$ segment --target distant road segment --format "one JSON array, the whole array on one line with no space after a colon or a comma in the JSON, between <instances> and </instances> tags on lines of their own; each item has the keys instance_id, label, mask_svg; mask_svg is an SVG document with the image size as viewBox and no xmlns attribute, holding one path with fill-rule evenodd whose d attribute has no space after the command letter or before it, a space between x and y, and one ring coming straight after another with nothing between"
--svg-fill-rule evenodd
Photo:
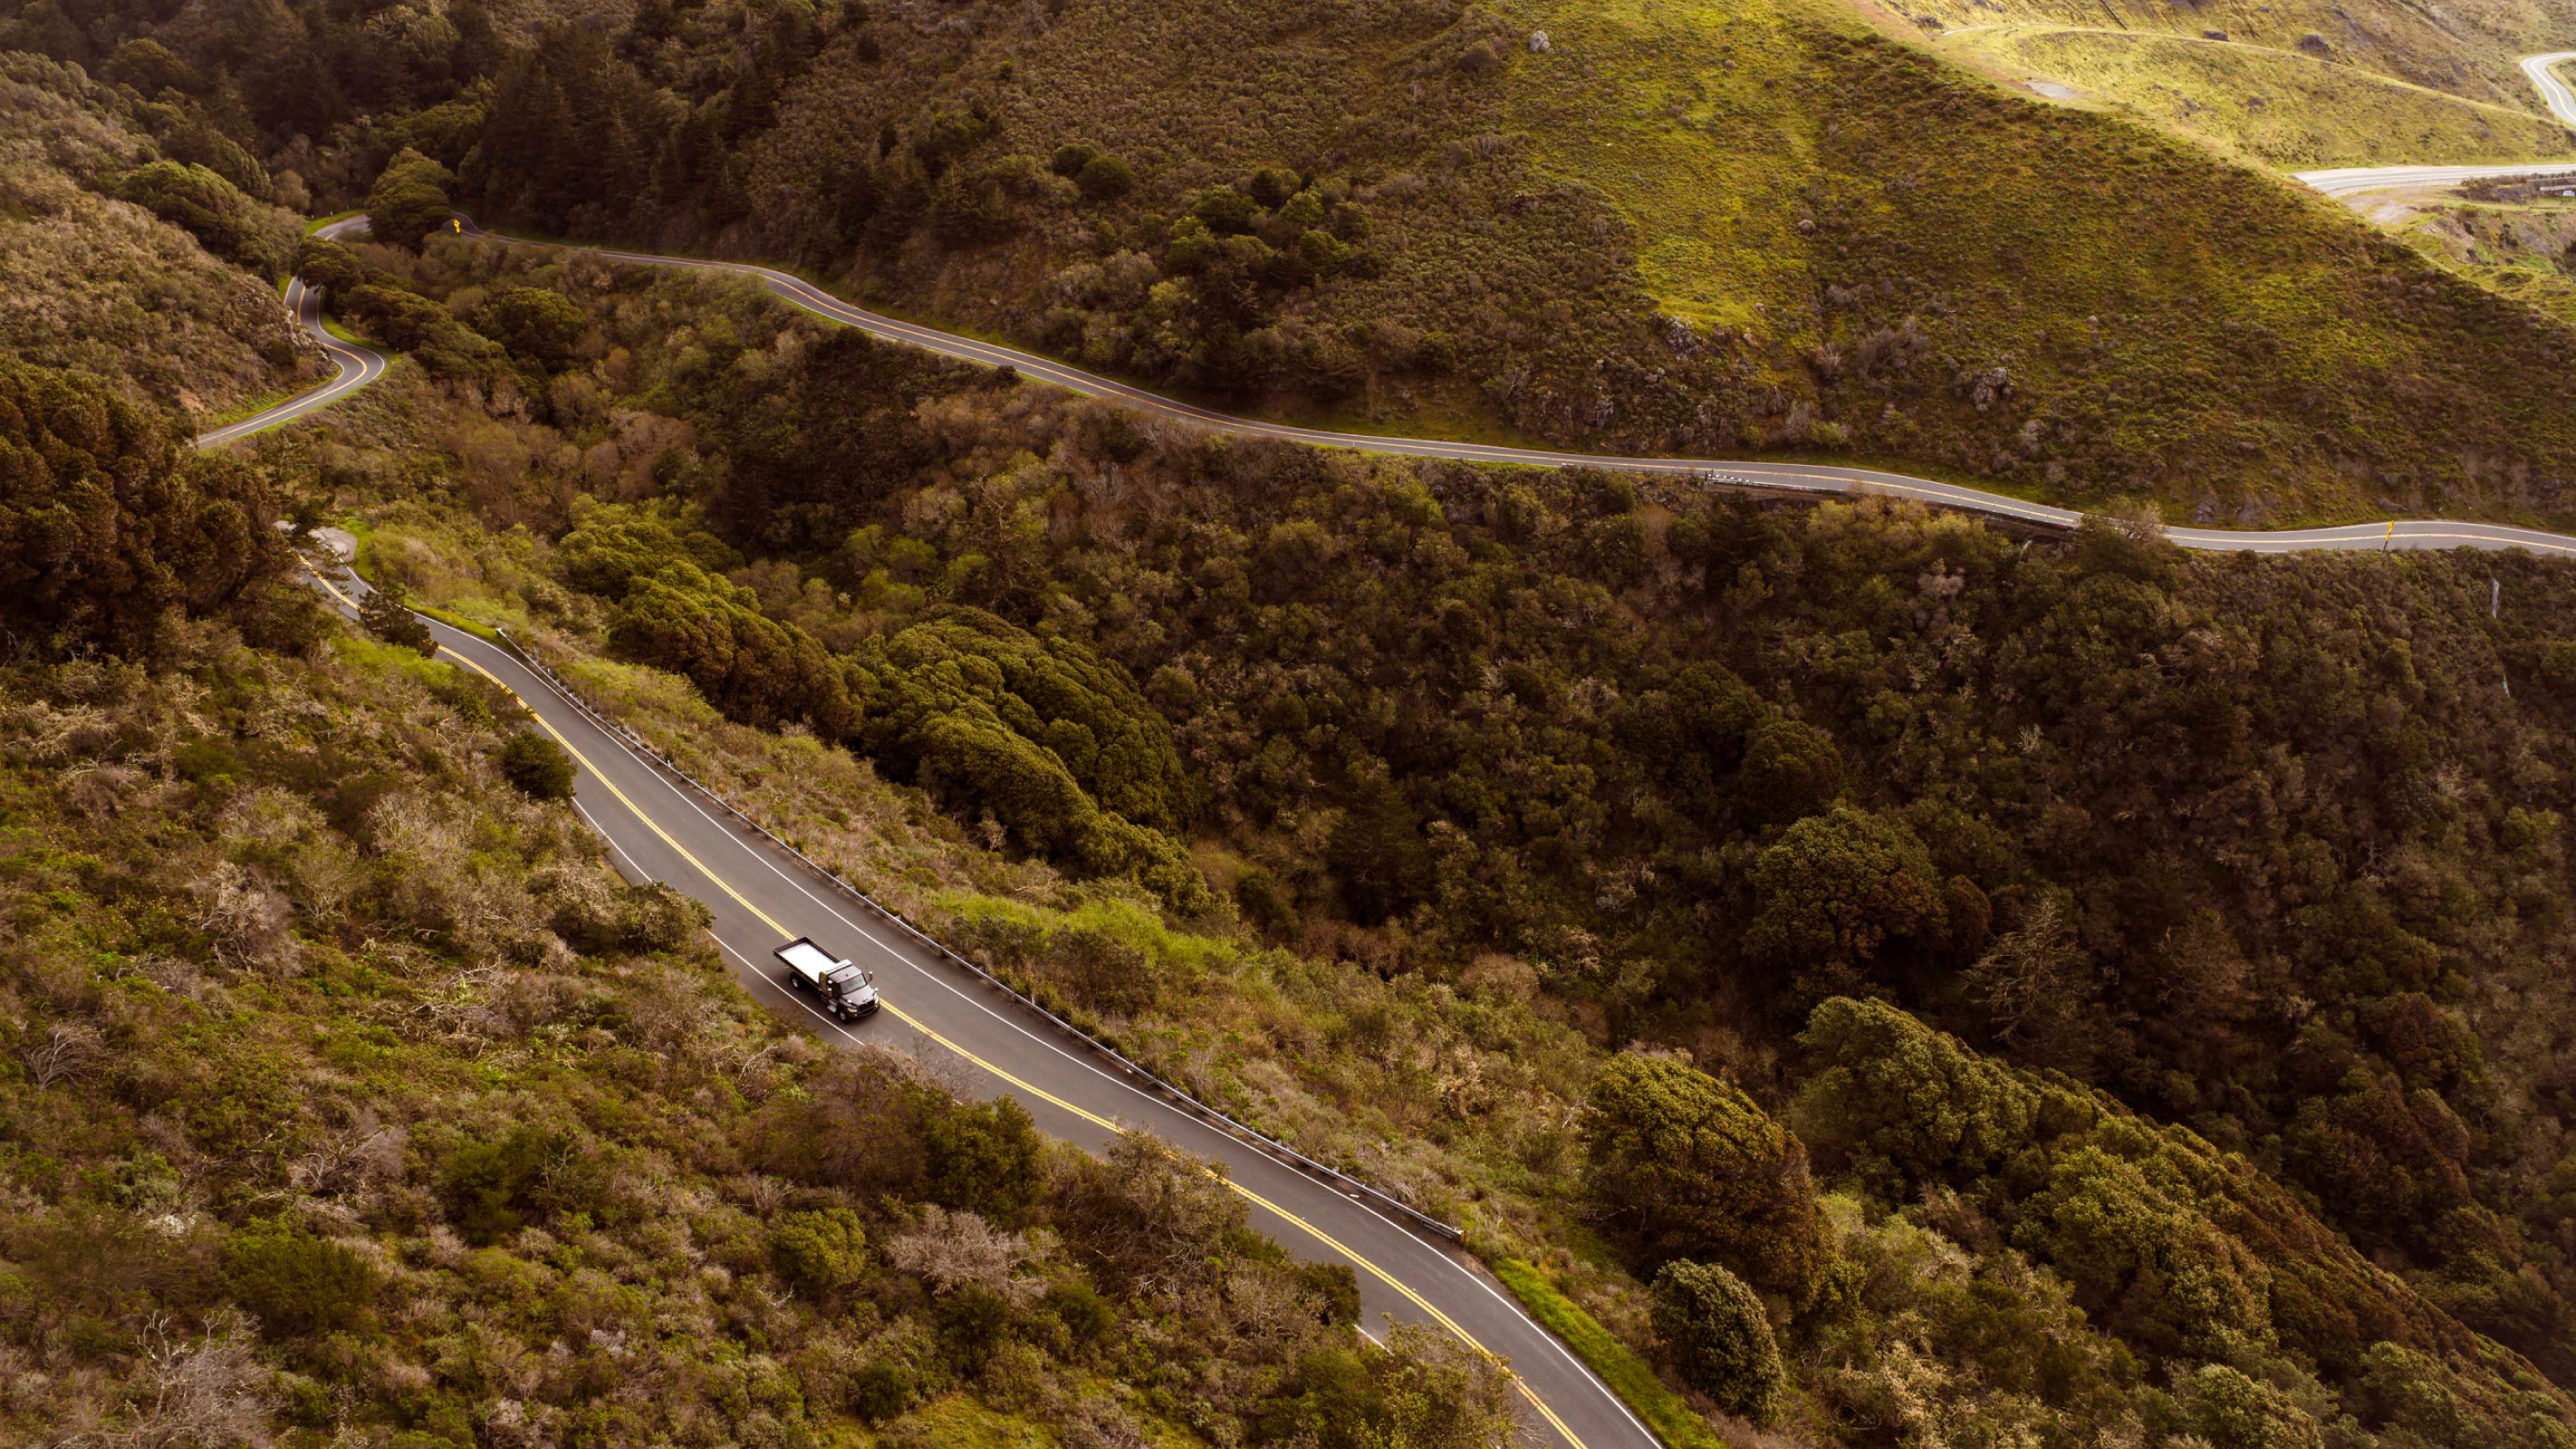
<instances>
[{"instance_id":1,"label":"distant road segment","mask_svg":"<svg viewBox=\"0 0 2576 1449\"><path fill-rule=\"evenodd\" d=\"M1021 375L1157 416L1232 435L1416 457L1544 467L1593 466L1689 478L1712 488L1747 488L1831 495L1882 494L2029 524L2068 529L2082 522L2082 513L1979 489L1880 470L1793 463L1604 455L1313 429L1226 414L1165 397L1046 357L866 311L788 273L747 263L646 254L606 248L581 248L609 260L627 264L738 274L756 280L774 295L825 320L857 328L879 338L981 365L1012 368ZM2168 529L2165 536L2183 548L2274 553L2322 550L2367 551L2469 547L2576 555L2576 537L2493 524L2408 519L2396 522L2287 530ZM373 380L385 367L381 355L325 336L336 358L346 356L342 377L329 387L198 440L206 447L299 416ZM550 245L489 232L460 217L462 234L522 246ZM311 324L319 329L314 292L289 289ZM363 217L336 222L323 236L363 234Z\"/></svg>"},{"instance_id":2,"label":"distant road segment","mask_svg":"<svg viewBox=\"0 0 2576 1449\"><path fill-rule=\"evenodd\" d=\"M1967 487L1877 470L1805 464L1599 455L1320 430L1229 415L1171 399L1043 356L868 312L790 274L750 264L590 248L592 254L620 263L733 273L758 280L774 295L827 320L960 360L1014 369L1022 375L1159 416L1224 433L1398 455L1546 467L1591 466L1688 477L1713 487L1743 487L1827 494L1885 494L2032 524L2071 529L2082 521L2082 513ZM2576 537L2490 524L2415 520L2298 530L2252 531L2170 528L2165 536L2180 546L2203 550L2276 552L2521 547L2549 553L2576 554ZM465 233L525 245L540 245L482 230L468 222Z\"/></svg>"},{"instance_id":3,"label":"distant road segment","mask_svg":"<svg viewBox=\"0 0 2576 1449\"><path fill-rule=\"evenodd\" d=\"M196 440L199 447L215 447L286 423L336 402L380 377L389 361L371 348L334 338L322 322L320 289L309 287L300 277L289 281L284 299L291 313L317 339L336 368L335 377L326 384L239 421L201 434ZM364 217L350 217L321 228L316 234L329 240L366 231Z\"/></svg>"},{"instance_id":4,"label":"distant road segment","mask_svg":"<svg viewBox=\"0 0 2576 1449\"><path fill-rule=\"evenodd\" d=\"M2532 81L2553 116L2572 128L2576 128L2576 92L2558 73L2558 68L2576 60L2576 49L2526 57L2519 64Z\"/></svg>"},{"instance_id":5,"label":"distant road segment","mask_svg":"<svg viewBox=\"0 0 2576 1449\"><path fill-rule=\"evenodd\" d=\"M2329 196L2338 198L2367 192L2452 186L2475 180L2515 178L2538 175L2565 174L2576 175L2576 157L2552 163L2519 163L2480 165L2417 165L2374 168L2346 168L2293 173L2296 179Z\"/></svg>"},{"instance_id":6,"label":"distant road segment","mask_svg":"<svg viewBox=\"0 0 2576 1449\"><path fill-rule=\"evenodd\" d=\"M2576 174L2576 157L2552 163L2452 166L2399 166L2379 168L2344 168L2294 173L2297 179L2329 196L2340 197L2375 191L2456 185L2467 181L2565 173ZM2519 63L2551 114L2563 124L2576 129L2576 93L2557 73L2557 67L2576 60L2576 51L2562 51L2524 57Z\"/></svg>"}]
</instances>

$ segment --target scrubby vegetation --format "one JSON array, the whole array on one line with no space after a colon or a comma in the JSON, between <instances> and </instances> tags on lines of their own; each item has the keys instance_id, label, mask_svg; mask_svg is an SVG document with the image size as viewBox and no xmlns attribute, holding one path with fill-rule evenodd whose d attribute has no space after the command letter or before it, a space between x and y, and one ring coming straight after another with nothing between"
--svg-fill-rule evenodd
<instances>
[{"instance_id":1,"label":"scrubby vegetation","mask_svg":"<svg viewBox=\"0 0 2576 1449\"><path fill-rule=\"evenodd\" d=\"M1741 1443L2566 1444L2575 1364L2567 1082L2576 1078L2560 937L2576 740L2576 574L2524 557L2180 558L2134 510L2068 537L2024 537L1867 498L1815 508L1702 493L1600 471L1475 468L1215 439L826 330L746 286L414 234L297 262L402 356L384 382L246 463L183 463L166 428L90 381L14 370L9 563L36 580L58 555L99 580L9 598L10 1025L3 1385L23 1420L240 1440L289 1423L426 1448L543 1438L797 1443L829 1431L916 1443L1039 1424L1065 1442L1481 1443L1506 1407L1498 1379L1412 1337L1361 1348L1346 1283L1243 1233L1233 1198L1132 1143L1108 1164L1044 1148L1009 1107L954 1103L899 1063L821 1053L749 1010L694 946L685 902L617 887L560 803L563 766L491 696L402 644L330 626L275 585L270 507L362 534L361 564L389 593L507 626L690 768L1123 1050L1325 1158L1466 1223L1658 1375L1655 1414L1692 1410ZM506 181L520 206L609 206L604 176L670 175L693 206L741 187L796 222L782 136L862 116L824 258L970 310L1031 258L1098 267L1081 334L1194 365L1287 359L1279 396L1307 387L1300 334L1409 407L1475 396L1505 332L1350 334L1325 308L1382 287L1435 295L1412 197L1541 163L1590 177L1493 210L1515 256L1553 257L1615 304L1630 265L1590 225L1655 184L1617 167L1700 143L1573 106L1670 18L1598 6L1519 44L1520 24L1473 12L1326 18L1287 40L1326 63L1349 24L1409 71L1419 129L1369 144L1433 146L1443 105L1538 119L1413 172L1282 165L1268 140L1178 174L1201 123L1176 110L1020 147L1035 103L933 113L960 76L1007 97L1118 18L1072 6L1002 74L987 12L932 35L849 11L745 16L757 68L691 67L727 13L638 11L632 28L514 53L529 37L463 6L399 105L293 155L391 217ZM1673 39L1674 74L1708 60L1748 128L1785 92L1873 96L1829 135L1796 131L1850 177L1921 159L1950 115L2003 157L2031 121L1907 54L1804 18ZM1913 172L1908 185L1765 193L1743 235L1776 224L1875 269L1928 217L1998 268L2007 225L1978 208L2043 196L2013 165ZM224 74L282 156L340 99L310 83L400 28L352 29L316 12L298 81L142 48L115 11L46 43L117 41L102 69L191 95L182 72ZM1931 322L1804 373L1809 432L1938 351ZM2082 117L2045 123L2269 225L2277 198ZM1934 390L1965 438L2019 417L2037 364L1999 359ZM550 114L598 118L583 169L476 152ZM188 171L146 190L219 241L246 215ZM2300 266L2396 268L2299 210ZM2310 418L2331 395L2304 333L2267 355ZM2207 403L2243 380L2211 367L2161 412L2209 443ZM69 519L143 530L128 581ZM681 211L697 241L749 246L748 216ZM1589 349L1617 305L1539 335Z\"/></svg>"},{"instance_id":2,"label":"scrubby vegetation","mask_svg":"<svg viewBox=\"0 0 2576 1449\"><path fill-rule=\"evenodd\" d=\"M2524 0L2467 0L2436 15L2385 0L2267 0L2190 6L2144 6L2098 0L1910 0L1901 13L1928 34L2001 23L2064 27L2108 27L2143 37L2222 35L2228 43L2289 52L2349 69L2535 115L2543 112L2516 63L2522 55L2565 46L2564 19Z\"/></svg>"},{"instance_id":3,"label":"scrubby vegetation","mask_svg":"<svg viewBox=\"0 0 2576 1449\"><path fill-rule=\"evenodd\" d=\"M2125 104L2160 123L2260 164L2288 169L2576 158L2576 141L2564 124L2519 102L2481 104L2444 91L2403 83L2316 52L2186 35L2129 32L2105 27L2006 26L1972 31L1942 44L1942 50L2015 82L2035 78L2055 81L2099 102Z\"/></svg>"},{"instance_id":4,"label":"scrubby vegetation","mask_svg":"<svg viewBox=\"0 0 2576 1449\"><path fill-rule=\"evenodd\" d=\"M2375 215L2418 249L2490 287L2566 319L2576 322L2576 203L2531 195L2531 188L2466 188L2469 205L2442 200L2381 201L2372 208Z\"/></svg>"},{"instance_id":5,"label":"scrubby vegetation","mask_svg":"<svg viewBox=\"0 0 2576 1449\"><path fill-rule=\"evenodd\" d=\"M81 369L111 381L125 398L179 414L193 427L204 427L248 402L306 385L328 374L315 345L278 306L273 288L292 249L293 225L269 200L280 195L259 164L191 107L149 102L54 62L0 46L0 359Z\"/></svg>"},{"instance_id":6,"label":"scrubby vegetation","mask_svg":"<svg viewBox=\"0 0 2576 1449\"><path fill-rule=\"evenodd\" d=\"M747 256L808 268L859 293L1237 407L1554 440L1613 452L1865 454L2076 500L2149 495L2175 511L2251 521L2401 508L2563 517L2576 434L2548 381L2576 367L2576 333L2438 269L2290 188L2129 122L2017 100L1819 0L1774 0L1736 9L1501 0L1325 9L1273 0L1189 7L968 5L930 24L856 3L645 5L582 24L545 10L474 6L364 25L320 6L182 23L113 3L72 24L40 0L0 38L147 83L196 76L198 94L240 94L226 133L330 208L409 198L383 216L402 244L450 198L498 225ZM438 319L373 307L406 336L438 331Z\"/></svg>"},{"instance_id":7,"label":"scrubby vegetation","mask_svg":"<svg viewBox=\"0 0 2576 1449\"><path fill-rule=\"evenodd\" d=\"M31 1443L253 1444L758 1443L959 1443L959 1433L1050 1433L1066 1444L1134 1445L1171 1435L1242 1444L1492 1446L1508 1431L1504 1381L1452 1342L1401 1329L1383 1349L1349 1331L1356 1291L1249 1231L1242 1199L1149 1138L1129 1139L1106 1163L1042 1144L1013 1104L962 1105L898 1058L822 1051L750 1006L702 939L697 908L658 887L624 888L527 749L506 698L461 671L330 628L299 595L266 606L296 627L253 649L211 601L170 596L164 628L137 636L114 611L50 618L54 633L19 637L0 683L0 892L9 926L0 990L0 1437ZM70 435L61 419L82 389L94 414L132 421L94 382L10 374L0 416L48 418L53 427L2 456L16 498L30 453L85 457L109 474L167 465L158 434ZM13 563L44 547L22 528L4 540Z\"/></svg>"},{"instance_id":8,"label":"scrubby vegetation","mask_svg":"<svg viewBox=\"0 0 2576 1449\"><path fill-rule=\"evenodd\" d=\"M178 619L224 616L270 639L298 627L270 588L286 566L287 554L270 527L276 513L262 478L239 462L187 454L161 418L130 407L89 376L0 362L0 626L12 639L11 651L98 647L126 654L143 649Z\"/></svg>"},{"instance_id":9,"label":"scrubby vegetation","mask_svg":"<svg viewBox=\"0 0 2576 1449\"><path fill-rule=\"evenodd\" d=\"M1446 1212L1469 1209L1491 1250L1526 1257L1689 1388L1643 1285L1685 1262L1673 1323L1731 1323L1720 1270L1761 1299L1792 1392L1771 1391L1756 1337L1711 1327L1710 1352L1754 1375L1695 1390L1779 1423L1729 1431L1861 1438L1868 1423L2224 1437L2244 1414L2345 1436L2426 1434L2399 1404L2457 1399L2455 1443L2515 1442L2564 1417L2563 1041L2551 902L2561 894L2564 570L2517 557L2178 558L2138 524L2037 543L1875 502L1801 509L1650 488L1612 473L1491 471L1204 439L815 328L745 289L457 242L351 254L472 316L476 299L539 286L580 303L589 321L535 422L496 431L450 389L387 384L446 459L423 496L413 449L282 439L268 456L369 503L374 575L537 642L634 723L829 861L1197 1091ZM644 566L685 575L850 698L856 725L734 697L692 671L740 651L665 655L625 622ZM1856 1105L1826 1091L1857 1010L1852 1062L1985 1082L1954 1115L2017 1145L1971 1169L1882 1158ZM1114 817L1185 847L1202 899L1079 847L1080 822ZM2188 1312L2139 1284L2188 1275ZM479 395L524 398L514 360Z\"/></svg>"}]
</instances>

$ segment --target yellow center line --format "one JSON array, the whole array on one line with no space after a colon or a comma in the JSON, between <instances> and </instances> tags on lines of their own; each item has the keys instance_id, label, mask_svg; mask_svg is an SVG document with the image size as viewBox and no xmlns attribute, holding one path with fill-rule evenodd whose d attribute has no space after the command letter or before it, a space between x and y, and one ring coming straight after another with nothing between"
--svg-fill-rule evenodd
<instances>
[{"instance_id":1,"label":"yellow center line","mask_svg":"<svg viewBox=\"0 0 2576 1449\"><path fill-rule=\"evenodd\" d=\"M619 801L625 808L701 875L707 878L783 940L794 936L700 860L652 819L580 752L564 734L527 704L526 699L477 662L451 649L449 654L502 689L530 713L531 717L563 746L573 759Z\"/></svg>"},{"instance_id":2,"label":"yellow center line","mask_svg":"<svg viewBox=\"0 0 2576 1449\"><path fill-rule=\"evenodd\" d=\"M530 707L523 696L476 661L450 648L447 654L508 693L613 797L693 868L784 940L793 935L681 844L600 771L561 731ZM1405 1282L1305 1220L1221 1173L1209 1174L1249 1202L1281 1218L1400 1294L1479 1355L1498 1364L1502 1361L1460 1325ZM1132 1129L1049 1092L987 1060L881 997L882 1008L912 1030L1016 1089L1113 1134L1124 1136ZM1518 1374L1502 1367L1520 1393L1574 1449L1587 1447ZM314 570L314 578L345 604L349 598Z\"/></svg>"},{"instance_id":3,"label":"yellow center line","mask_svg":"<svg viewBox=\"0 0 2576 1449\"><path fill-rule=\"evenodd\" d=\"M1267 1210L1397 1292L1482 1357L1496 1364L1519 1392L1574 1449L1588 1449L1584 1443L1520 1376L1460 1325L1407 1284L1312 1223L1222 1173L1203 1166L1201 1171L1255 1206ZM956 1043L881 997L881 1008L917 1032L1016 1089L1121 1137L1133 1130L1035 1086ZM731 887L699 865L699 869L731 894ZM735 956L751 965L750 958L736 949Z\"/></svg>"}]
</instances>

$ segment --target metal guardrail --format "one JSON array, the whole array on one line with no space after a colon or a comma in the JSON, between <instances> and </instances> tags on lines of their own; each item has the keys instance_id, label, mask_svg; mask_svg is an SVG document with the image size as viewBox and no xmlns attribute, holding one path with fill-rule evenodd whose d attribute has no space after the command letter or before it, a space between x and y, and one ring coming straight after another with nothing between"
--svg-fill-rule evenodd
<instances>
[{"instance_id":1,"label":"metal guardrail","mask_svg":"<svg viewBox=\"0 0 2576 1449\"><path fill-rule=\"evenodd\" d=\"M802 863L809 871L946 960L1048 1022L1137 1081L1236 1140L1255 1147L1283 1163L1319 1177L1353 1197L1393 1214L1411 1227L1463 1247L1463 1230L1425 1213L1380 1188L1312 1158L1215 1107L1136 1062L1115 1047L1044 1006L1024 992L934 938L894 908L871 896L769 829L721 793L694 776L622 722L613 719L512 637L495 627L505 646L570 704L633 751L708 798L746 827Z\"/></svg>"}]
</instances>

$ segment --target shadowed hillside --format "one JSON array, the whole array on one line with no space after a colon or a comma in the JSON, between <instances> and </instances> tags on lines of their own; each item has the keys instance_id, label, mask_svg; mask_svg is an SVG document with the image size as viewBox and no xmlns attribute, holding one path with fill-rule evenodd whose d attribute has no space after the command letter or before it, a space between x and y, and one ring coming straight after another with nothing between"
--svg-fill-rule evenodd
<instances>
[{"instance_id":1,"label":"shadowed hillside","mask_svg":"<svg viewBox=\"0 0 2576 1449\"><path fill-rule=\"evenodd\" d=\"M882 301L1240 407L1641 451L1804 451L1906 461L2077 501L2146 493L2180 514L2252 521L2408 508L2559 517L2576 431L2551 382L2576 367L2570 332L2439 271L2331 209L2132 124L2015 99L1816 0L1770 0L1748 7L1416 3L964 4L932 18L862 6L641 6L628 20L544 32L461 6L450 42L405 48L316 12L294 22L298 64L329 68L333 86L290 89L234 55L277 48L248 17L223 31L108 11L82 35L94 57L154 32L216 74L273 87L245 135L307 181L353 199L406 144L455 171L454 195L497 223L796 262ZM21 16L18 43L71 44Z\"/></svg>"}]
</instances>

